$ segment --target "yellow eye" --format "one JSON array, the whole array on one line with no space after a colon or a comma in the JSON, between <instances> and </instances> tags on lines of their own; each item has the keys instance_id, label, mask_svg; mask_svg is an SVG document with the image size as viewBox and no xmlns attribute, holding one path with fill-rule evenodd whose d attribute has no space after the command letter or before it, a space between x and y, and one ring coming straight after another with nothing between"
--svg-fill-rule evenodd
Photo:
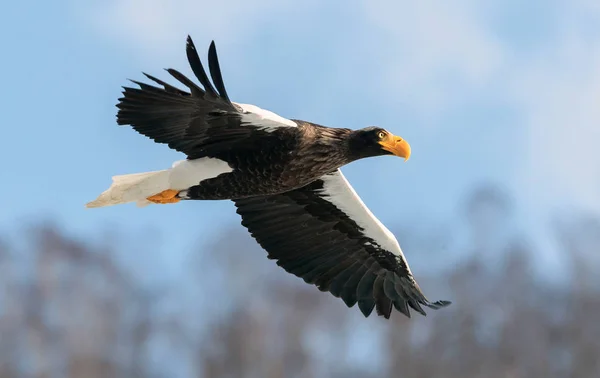
<instances>
[{"instance_id":1,"label":"yellow eye","mask_svg":"<svg viewBox=\"0 0 600 378\"><path fill-rule=\"evenodd\" d=\"M382 131L381 130L378 134L378 138L381 139L382 139L387 135Z\"/></svg>"}]
</instances>

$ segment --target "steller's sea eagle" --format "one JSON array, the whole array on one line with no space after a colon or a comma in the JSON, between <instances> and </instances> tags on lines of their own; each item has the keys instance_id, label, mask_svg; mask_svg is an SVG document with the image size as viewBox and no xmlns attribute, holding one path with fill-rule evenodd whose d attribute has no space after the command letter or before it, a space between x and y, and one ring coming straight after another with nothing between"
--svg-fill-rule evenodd
<instances>
[{"instance_id":1,"label":"steller's sea eagle","mask_svg":"<svg viewBox=\"0 0 600 378\"><path fill-rule=\"evenodd\" d=\"M307 282L342 299L349 308L357 305L366 318L376 309L376 314L389 318L393 308L410 317L409 307L425 316L424 307L436 309L450 305L449 301L430 302L421 291L413 276L396 238L368 209L341 172L339 168L358 159L384 155L393 155L407 160L411 153L410 145L403 139L380 127L368 127L361 129L331 128L304 121L285 118L253 105L232 102L224 87L214 42L208 48L208 65L213 85L203 67L192 39L188 36L186 50L189 63L202 88L177 70L167 69L168 73L188 89L182 90L150 75L144 75L156 85L133 81L137 88L125 87L118 104L117 124L130 126L141 134L187 155L187 159L173 164L172 168L161 171L115 176L112 185L86 207L100 207L132 202L139 205L176 203L183 200L233 200L243 225L267 252L268 258L277 260L277 265Z\"/></svg>"}]
</instances>

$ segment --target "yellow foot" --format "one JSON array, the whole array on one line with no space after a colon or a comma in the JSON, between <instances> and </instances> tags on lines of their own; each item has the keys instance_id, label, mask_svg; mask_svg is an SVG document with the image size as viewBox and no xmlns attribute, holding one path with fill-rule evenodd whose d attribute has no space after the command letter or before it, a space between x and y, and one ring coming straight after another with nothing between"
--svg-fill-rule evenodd
<instances>
[{"instance_id":1,"label":"yellow foot","mask_svg":"<svg viewBox=\"0 0 600 378\"><path fill-rule=\"evenodd\" d=\"M176 203L180 201L180 198L176 197L179 192L178 190L167 189L155 195L148 197L147 198L148 201L158 204L165 204Z\"/></svg>"}]
</instances>

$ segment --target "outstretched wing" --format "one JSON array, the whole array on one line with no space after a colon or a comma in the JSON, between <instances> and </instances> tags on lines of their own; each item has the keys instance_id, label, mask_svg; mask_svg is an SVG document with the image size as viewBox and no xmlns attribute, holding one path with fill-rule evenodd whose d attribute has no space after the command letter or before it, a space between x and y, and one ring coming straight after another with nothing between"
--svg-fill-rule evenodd
<instances>
[{"instance_id":1,"label":"outstretched wing","mask_svg":"<svg viewBox=\"0 0 600 378\"><path fill-rule=\"evenodd\" d=\"M423 306L436 309L450 305L449 301L430 302L421 291L412 274L395 237L367 208L340 171L338 170L302 188L281 194L235 200L237 211L242 217L242 223L267 252L270 259L276 259L278 264L288 272L304 279L307 283L316 285L321 291L328 291L341 298L349 308L357 303L364 316L369 317L374 307L378 315L389 318L393 307L410 318L409 307L424 315Z\"/></svg>"},{"instance_id":2,"label":"outstretched wing","mask_svg":"<svg viewBox=\"0 0 600 378\"><path fill-rule=\"evenodd\" d=\"M214 41L210 44L208 56L209 70L214 86L211 83L203 67L192 39L188 36L186 47L187 57L192 70L203 88L175 69L167 69L167 72L188 88L189 92L184 91L148 74L143 74L159 86L155 86L132 80L139 88L124 87L123 96L119 99L117 121L121 125L131 125L135 130L159 143L165 143L171 148L184 153L191 159L208 156L243 144L247 146L251 139L263 138L278 129L297 127L296 123L253 105L235 103L230 100L223 82Z\"/></svg>"}]
</instances>

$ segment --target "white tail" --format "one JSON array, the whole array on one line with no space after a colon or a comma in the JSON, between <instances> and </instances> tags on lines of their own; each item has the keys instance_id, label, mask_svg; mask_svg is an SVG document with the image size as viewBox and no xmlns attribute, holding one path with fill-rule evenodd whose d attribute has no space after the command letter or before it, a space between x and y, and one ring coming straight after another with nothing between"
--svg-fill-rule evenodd
<instances>
[{"instance_id":1,"label":"white tail","mask_svg":"<svg viewBox=\"0 0 600 378\"><path fill-rule=\"evenodd\" d=\"M86 207L91 208L103 207L131 202L136 202L140 208L152 203L146 199L166 190L185 190L192 186L197 185L203 180L215 177L223 173L227 173L233 171L227 162L215 158L201 158L193 160L176 161L170 169L158 171L114 176L112 185L95 200L86 204Z\"/></svg>"},{"instance_id":2,"label":"white tail","mask_svg":"<svg viewBox=\"0 0 600 378\"><path fill-rule=\"evenodd\" d=\"M139 207L145 206L151 203L146 198L161 192L169 188L170 169L158 171L114 176L112 185L95 200L86 204L86 207L91 208L102 207L132 202L136 201Z\"/></svg>"}]
</instances>

